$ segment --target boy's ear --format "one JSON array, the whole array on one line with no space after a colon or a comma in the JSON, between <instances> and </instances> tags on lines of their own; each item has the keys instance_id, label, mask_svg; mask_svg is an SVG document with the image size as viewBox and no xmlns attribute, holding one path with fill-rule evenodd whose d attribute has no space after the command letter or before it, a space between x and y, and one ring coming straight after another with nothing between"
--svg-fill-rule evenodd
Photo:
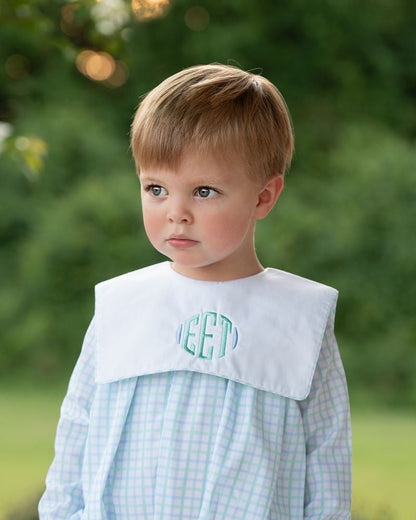
<instances>
[{"instance_id":1,"label":"boy's ear","mask_svg":"<svg viewBox=\"0 0 416 520\"><path fill-rule=\"evenodd\" d=\"M265 218L274 206L284 186L284 176L281 174L277 174L270 178L259 192L257 205L256 208L256 218L261 219Z\"/></svg>"}]
</instances>

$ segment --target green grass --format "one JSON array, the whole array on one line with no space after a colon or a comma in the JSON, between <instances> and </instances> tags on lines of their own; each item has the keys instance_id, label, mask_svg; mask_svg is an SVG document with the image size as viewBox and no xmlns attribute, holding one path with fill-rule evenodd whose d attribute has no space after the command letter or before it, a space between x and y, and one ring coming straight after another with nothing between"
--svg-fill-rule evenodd
<instances>
[{"instance_id":1,"label":"green grass","mask_svg":"<svg viewBox=\"0 0 416 520\"><path fill-rule=\"evenodd\" d=\"M354 509L371 513L373 518L388 517L387 513L391 513L391 518L399 520L416 520L415 496L416 486L416 415L390 411L361 411L353 414L353 487Z\"/></svg>"},{"instance_id":2,"label":"green grass","mask_svg":"<svg viewBox=\"0 0 416 520\"><path fill-rule=\"evenodd\" d=\"M416 486L416 416L401 412L368 410L357 410L353 409L354 480L353 491L353 507L357 518L369 520L416 520L414 501ZM0 520L6 519L6 513L28 501L33 500L41 493L46 473L53 456L53 443L60 404L64 393L64 389L20 388L9 389L2 387L0 391L0 415L1 419L0 438Z\"/></svg>"},{"instance_id":3,"label":"green grass","mask_svg":"<svg viewBox=\"0 0 416 520\"><path fill-rule=\"evenodd\" d=\"M21 507L23 503L34 498L42 492L46 473L53 456L53 443L61 400L64 392L56 389L47 390L30 387L24 388L19 387L11 389L0 388L0 416L1 420L0 437L0 519L4 519L7 512L16 507Z\"/></svg>"}]
</instances>

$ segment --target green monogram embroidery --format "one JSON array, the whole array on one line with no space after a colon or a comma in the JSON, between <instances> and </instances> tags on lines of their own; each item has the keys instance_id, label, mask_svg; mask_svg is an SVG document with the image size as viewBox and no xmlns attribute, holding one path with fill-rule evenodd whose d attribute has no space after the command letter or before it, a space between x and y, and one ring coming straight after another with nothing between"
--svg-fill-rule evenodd
<instances>
[{"instance_id":1,"label":"green monogram embroidery","mask_svg":"<svg viewBox=\"0 0 416 520\"><path fill-rule=\"evenodd\" d=\"M177 332L177 343L181 345L186 352L201 359L212 360L215 354L217 358L223 358L226 354L228 348L235 349L238 342L238 331L229 318L219 313L209 311L194 315L187 319L184 324L181 324Z\"/></svg>"}]
</instances>

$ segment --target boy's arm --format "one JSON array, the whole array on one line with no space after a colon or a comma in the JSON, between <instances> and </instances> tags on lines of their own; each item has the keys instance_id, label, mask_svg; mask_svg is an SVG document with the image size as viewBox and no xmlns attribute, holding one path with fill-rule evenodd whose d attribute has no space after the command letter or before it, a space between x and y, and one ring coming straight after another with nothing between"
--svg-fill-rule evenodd
<instances>
[{"instance_id":1,"label":"boy's arm","mask_svg":"<svg viewBox=\"0 0 416 520\"><path fill-rule=\"evenodd\" d=\"M84 500L81 479L82 463L86 438L88 433L89 413L94 391L95 369L95 342L94 321L93 319L86 334L81 353L70 380L68 390L63 402L55 442L55 458L48 472L46 480L46 490L39 504L39 520L80 520L84 507Z\"/></svg>"},{"instance_id":2,"label":"boy's arm","mask_svg":"<svg viewBox=\"0 0 416 520\"><path fill-rule=\"evenodd\" d=\"M300 404L303 417L306 440L306 451L307 461L304 512L304 518L317 520L332 519L343 520L351 518L351 436L349 402L345 376L333 329L333 319L330 319L328 324L313 381L311 391L307 399Z\"/></svg>"}]
</instances>

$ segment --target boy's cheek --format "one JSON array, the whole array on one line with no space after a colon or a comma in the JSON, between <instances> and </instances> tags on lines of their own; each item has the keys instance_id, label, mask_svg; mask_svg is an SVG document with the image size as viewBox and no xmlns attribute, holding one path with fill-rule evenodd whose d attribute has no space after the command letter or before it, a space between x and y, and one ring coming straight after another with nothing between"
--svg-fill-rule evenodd
<instances>
[{"instance_id":1,"label":"boy's cheek","mask_svg":"<svg viewBox=\"0 0 416 520\"><path fill-rule=\"evenodd\" d=\"M158 236L160 232L160 225L155 218L149 215L144 214L143 217L143 222L145 231L150 241L153 243L155 239L157 239Z\"/></svg>"}]
</instances>

